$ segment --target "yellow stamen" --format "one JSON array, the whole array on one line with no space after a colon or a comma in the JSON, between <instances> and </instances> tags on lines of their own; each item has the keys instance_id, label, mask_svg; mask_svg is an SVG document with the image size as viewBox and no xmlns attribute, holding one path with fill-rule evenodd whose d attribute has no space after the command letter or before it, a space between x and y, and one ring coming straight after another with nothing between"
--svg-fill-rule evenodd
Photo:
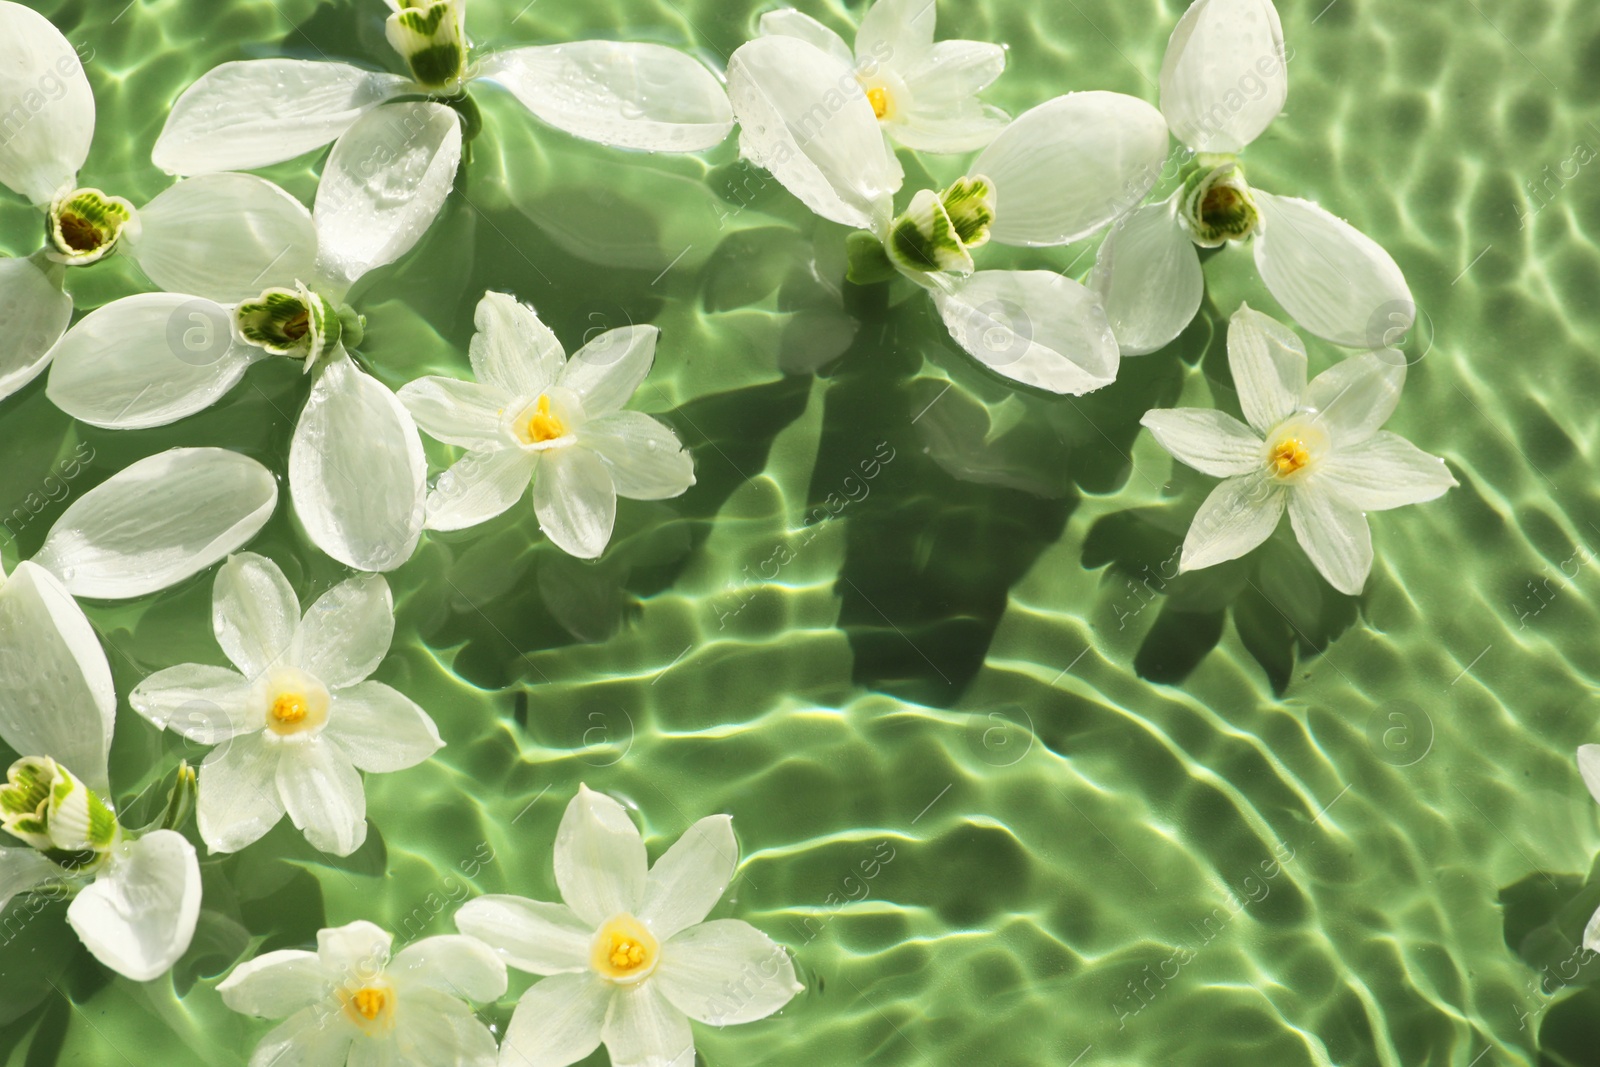
<instances>
[{"instance_id":1,"label":"yellow stamen","mask_svg":"<svg viewBox=\"0 0 1600 1067\"><path fill-rule=\"evenodd\" d=\"M352 999L352 1005L357 1012L369 1021L376 1019L386 1006L388 995L386 990L374 987L369 987L358 990Z\"/></svg>"},{"instance_id":2,"label":"yellow stamen","mask_svg":"<svg viewBox=\"0 0 1600 1067\"><path fill-rule=\"evenodd\" d=\"M272 717L278 724L293 725L302 722L310 712L309 703L303 695L296 693L285 693L278 696L273 703L271 710Z\"/></svg>"},{"instance_id":3,"label":"yellow stamen","mask_svg":"<svg viewBox=\"0 0 1600 1067\"><path fill-rule=\"evenodd\" d=\"M1283 440L1273 450L1268 461L1269 470L1280 478L1289 476L1304 468L1310 460L1309 450L1302 440L1291 437Z\"/></svg>"},{"instance_id":4,"label":"yellow stamen","mask_svg":"<svg viewBox=\"0 0 1600 1067\"><path fill-rule=\"evenodd\" d=\"M612 935L609 959L613 967L622 971L631 971L642 965L646 957L646 950L641 944L625 937Z\"/></svg>"},{"instance_id":5,"label":"yellow stamen","mask_svg":"<svg viewBox=\"0 0 1600 1067\"><path fill-rule=\"evenodd\" d=\"M866 95L873 108L877 118L882 119L888 114L891 101L888 93L883 87L875 87L868 90Z\"/></svg>"},{"instance_id":6,"label":"yellow stamen","mask_svg":"<svg viewBox=\"0 0 1600 1067\"><path fill-rule=\"evenodd\" d=\"M591 962L594 969L602 978L622 984L629 984L642 980L652 973L659 960L660 944L650 930L631 915L619 914L603 924L596 935L591 947Z\"/></svg>"},{"instance_id":7,"label":"yellow stamen","mask_svg":"<svg viewBox=\"0 0 1600 1067\"><path fill-rule=\"evenodd\" d=\"M568 429L561 419L551 413L551 405L548 396L540 396L537 402L535 412L528 417L522 435L523 439L530 444L547 442L558 439L567 435Z\"/></svg>"}]
</instances>

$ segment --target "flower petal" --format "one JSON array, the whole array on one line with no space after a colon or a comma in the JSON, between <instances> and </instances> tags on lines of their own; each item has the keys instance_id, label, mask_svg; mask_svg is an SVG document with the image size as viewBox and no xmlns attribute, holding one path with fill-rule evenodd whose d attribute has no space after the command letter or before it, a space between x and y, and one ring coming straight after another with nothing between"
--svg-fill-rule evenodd
<instances>
[{"instance_id":1,"label":"flower petal","mask_svg":"<svg viewBox=\"0 0 1600 1067\"><path fill-rule=\"evenodd\" d=\"M283 572L272 560L253 553L239 553L229 558L218 571L213 590L213 629L218 642L229 659L246 677L253 679L287 652L301 618L299 601Z\"/></svg>"},{"instance_id":2,"label":"flower petal","mask_svg":"<svg viewBox=\"0 0 1600 1067\"><path fill-rule=\"evenodd\" d=\"M1174 199L1142 206L1121 220L1107 235L1098 252L1090 285L1100 296L1124 358L1157 351L1173 341L1193 320L1204 297L1205 283L1198 254L1193 243L1177 221Z\"/></svg>"},{"instance_id":3,"label":"flower petal","mask_svg":"<svg viewBox=\"0 0 1600 1067\"><path fill-rule=\"evenodd\" d=\"M277 502L277 484L270 471L251 458L220 448L172 449L136 462L73 502L52 527L33 561L58 575L73 596L125 600L165 589L211 566L248 542L271 517Z\"/></svg>"},{"instance_id":4,"label":"flower petal","mask_svg":"<svg viewBox=\"0 0 1600 1067\"><path fill-rule=\"evenodd\" d=\"M943 292L935 292L934 299L952 337L981 363L1009 379L1059 394L1082 395L1115 381L1119 359L1118 344L1096 295L1083 285L1050 271L981 271Z\"/></svg>"},{"instance_id":5,"label":"flower petal","mask_svg":"<svg viewBox=\"0 0 1600 1067\"><path fill-rule=\"evenodd\" d=\"M913 150L938 153L958 153L985 148L1010 123L1010 117L999 109L986 106L976 96L1003 73L1007 59L1003 46L985 42L953 40L937 43L909 69L899 69L909 98L898 120L887 125L888 133L899 143Z\"/></svg>"},{"instance_id":6,"label":"flower petal","mask_svg":"<svg viewBox=\"0 0 1600 1067\"><path fill-rule=\"evenodd\" d=\"M441 442L469 449L505 442L501 424L501 414L514 398L497 386L429 375L401 386L397 394L421 430Z\"/></svg>"},{"instance_id":7,"label":"flower petal","mask_svg":"<svg viewBox=\"0 0 1600 1067\"><path fill-rule=\"evenodd\" d=\"M240 735L209 753L199 769L196 818L199 831L208 848L215 853L237 852L262 837L281 819L284 809L276 782L281 747L271 746L257 733Z\"/></svg>"},{"instance_id":8,"label":"flower petal","mask_svg":"<svg viewBox=\"0 0 1600 1067\"><path fill-rule=\"evenodd\" d=\"M598 1047L612 994L611 988L591 974L569 974L544 979L528 989L517 1005L502 1042L501 1061L519 1067L565 1067L585 1058Z\"/></svg>"},{"instance_id":9,"label":"flower petal","mask_svg":"<svg viewBox=\"0 0 1600 1067\"><path fill-rule=\"evenodd\" d=\"M761 15L757 32L762 36L788 36L800 39L848 64L854 64L855 60L850 46L836 33L815 19L792 8L784 8Z\"/></svg>"},{"instance_id":10,"label":"flower petal","mask_svg":"<svg viewBox=\"0 0 1600 1067\"><path fill-rule=\"evenodd\" d=\"M714 147L725 140L733 125L733 113L721 83L702 63L683 52L658 44L596 40L515 49L489 56L480 75L501 84L539 119L574 136L612 146L660 152L693 152Z\"/></svg>"},{"instance_id":11,"label":"flower petal","mask_svg":"<svg viewBox=\"0 0 1600 1067\"><path fill-rule=\"evenodd\" d=\"M332 974L346 978L369 978L385 969L391 959L392 935L370 921L358 920L339 927L321 929L317 935L317 954L324 967Z\"/></svg>"},{"instance_id":12,"label":"flower petal","mask_svg":"<svg viewBox=\"0 0 1600 1067\"><path fill-rule=\"evenodd\" d=\"M319 735L285 753L278 766L277 781L279 792L289 817L314 848L333 856L348 856L363 844L367 836L365 795L361 778L348 756L335 742Z\"/></svg>"},{"instance_id":13,"label":"flower petal","mask_svg":"<svg viewBox=\"0 0 1600 1067\"><path fill-rule=\"evenodd\" d=\"M127 251L156 286L168 292L190 294L229 304L253 298L269 287L292 286L299 278L310 278L316 262L317 239L310 213L295 199L273 183L250 175L218 172L176 183L139 210L140 228L124 240Z\"/></svg>"},{"instance_id":14,"label":"flower petal","mask_svg":"<svg viewBox=\"0 0 1600 1067\"><path fill-rule=\"evenodd\" d=\"M4 910L13 898L60 878L61 869L33 848L14 848L0 848L0 911Z\"/></svg>"},{"instance_id":15,"label":"flower petal","mask_svg":"<svg viewBox=\"0 0 1600 1067\"><path fill-rule=\"evenodd\" d=\"M437 990L412 988L403 993L403 1007L397 1015L393 1047L399 1051L398 1059L376 1061L384 1067L434 1067L439 1064L454 1067L495 1067L499 1058L495 1036L468 1006L454 996ZM353 1058L349 1067L360 1067Z\"/></svg>"},{"instance_id":16,"label":"flower petal","mask_svg":"<svg viewBox=\"0 0 1600 1067\"><path fill-rule=\"evenodd\" d=\"M1160 77L1160 106L1175 136L1196 153L1236 153L1257 138L1283 109L1287 93L1286 51L1279 16L1271 0L1196 0L1181 18L1170 39Z\"/></svg>"},{"instance_id":17,"label":"flower petal","mask_svg":"<svg viewBox=\"0 0 1600 1067\"><path fill-rule=\"evenodd\" d=\"M649 371L653 361L660 330L653 326L628 326L607 331L597 336L576 353L557 376L557 383L580 396L585 413L592 418L618 411L630 400Z\"/></svg>"},{"instance_id":18,"label":"flower petal","mask_svg":"<svg viewBox=\"0 0 1600 1067\"><path fill-rule=\"evenodd\" d=\"M156 166L169 173L186 174L255 169L290 159L331 142L352 126L367 110L408 89L410 80L393 75L368 72L344 63L284 59L226 62L201 77L176 99L151 156Z\"/></svg>"},{"instance_id":19,"label":"flower petal","mask_svg":"<svg viewBox=\"0 0 1600 1067\"><path fill-rule=\"evenodd\" d=\"M441 935L423 939L403 948L394 958L387 970L390 975L465 1000L483 1003L496 1001L506 992L508 980L505 964L492 948L475 937L459 935Z\"/></svg>"},{"instance_id":20,"label":"flower petal","mask_svg":"<svg viewBox=\"0 0 1600 1067\"><path fill-rule=\"evenodd\" d=\"M427 463L414 422L391 390L356 367L341 353L322 373L312 390L292 439L289 463L289 482L295 507L312 541L329 556L358 570L387 572L409 560L421 535Z\"/></svg>"},{"instance_id":21,"label":"flower petal","mask_svg":"<svg viewBox=\"0 0 1600 1067\"><path fill-rule=\"evenodd\" d=\"M409 698L382 683L368 681L334 693L326 733L336 741L358 769L372 773L394 772L417 765L430 757L444 745L433 720Z\"/></svg>"},{"instance_id":22,"label":"flower petal","mask_svg":"<svg viewBox=\"0 0 1600 1067\"><path fill-rule=\"evenodd\" d=\"M233 388L263 351L234 341L230 310L210 300L181 294L151 293L119 299L94 311L69 330L56 347L46 395L70 416L93 425L111 429L141 429L168 424L209 407Z\"/></svg>"},{"instance_id":23,"label":"flower petal","mask_svg":"<svg viewBox=\"0 0 1600 1067\"><path fill-rule=\"evenodd\" d=\"M1180 561L1180 571L1192 571L1243 556L1263 543L1275 531L1285 506L1285 490L1268 480L1264 473L1228 478L1214 489L1198 511L1185 538Z\"/></svg>"},{"instance_id":24,"label":"flower petal","mask_svg":"<svg viewBox=\"0 0 1600 1067\"><path fill-rule=\"evenodd\" d=\"M613 1067L693 1067L695 1059L692 1034L688 1020L682 1012L667 1001L653 981L647 981L632 986L620 987L613 993L602 1030L602 1036Z\"/></svg>"},{"instance_id":25,"label":"flower petal","mask_svg":"<svg viewBox=\"0 0 1600 1067\"><path fill-rule=\"evenodd\" d=\"M1337 345L1371 350L1389 343L1389 338L1411 327L1417 308L1400 268L1383 248L1349 224L1308 201L1252 191L1260 216L1260 227L1255 238L1255 263L1269 291L1300 327Z\"/></svg>"},{"instance_id":26,"label":"flower petal","mask_svg":"<svg viewBox=\"0 0 1600 1067\"><path fill-rule=\"evenodd\" d=\"M1311 381L1301 405L1318 412L1317 419L1330 434L1339 448L1357 444L1372 437L1389 418L1397 406L1407 374L1406 358L1398 350L1387 349L1350 357L1335 365Z\"/></svg>"},{"instance_id":27,"label":"flower petal","mask_svg":"<svg viewBox=\"0 0 1600 1067\"><path fill-rule=\"evenodd\" d=\"M526 494L539 460L515 448L499 448L491 451L469 452L442 474L426 500L426 527L435 530L457 530L477 525L504 513Z\"/></svg>"},{"instance_id":28,"label":"flower petal","mask_svg":"<svg viewBox=\"0 0 1600 1067\"><path fill-rule=\"evenodd\" d=\"M796 37L776 36L754 39L734 52L728 67L729 96L740 123L740 154L753 165L766 170L817 215L848 226L876 230L889 223L894 195L903 182L903 171L885 140L873 107L857 82L852 65Z\"/></svg>"},{"instance_id":29,"label":"flower petal","mask_svg":"<svg viewBox=\"0 0 1600 1067\"><path fill-rule=\"evenodd\" d=\"M1248 473L1263 465L1264 442L1259 435L1227 414L1215 409L1151 409L1140 421L1150 431L1160 445L1181 462L1208 475L1224 478Z\"/></svg>"},{"instance_id":30,"label":"flower petal","mask_svg":"<svg viewBox=\"0 0 1600 1067\"><path fill-rule=\"evenodd\" d=\"M1343 502L1313 479L1295 487L1289 499L1290 521L1298 540L1319 572L1339 591L1354 596L1361 593L1371 569L1373 556L1369 526L1363 513Z\"/></svg>"},{"instance_id":31,"label":"flower petal","mask_svg":"<svg viewBox=\"0 0 1600 1067\"><path fill-rule=\"evenodd\" d=\"M609 469L596 453L580 447L567 447L545 451L535 473L532 496L535 511L541 528L553 544L572 555L586 559L598 558L604 551L614 528L617 496Z\"/></svg>"},{"instance_id":32,"label":"flower petal","mask_svg":"<svg viewBox=\"0 0 1600 1067\"><path fill-rule=\"evenodd\" d=\"M321 1004L296 1012L261 1039L250 1058L250 1067L346 1067L353 1040L363 1036L360 1030L349 1022L342 1013L330 1012Z\"/></svg>"},{"instance_id":33,"label":"flower petal","mask_svg":"<svg viewBox=\"0 0 1600 1067\"><path fill-rule=\"evenodd\" d=\"M1009 116L995 108L986 107L974 102L972 107L962 109L956 114L914 111L901 121L886 127L887 133L900 145L915 151L939 154L957 154L978 150L990 144L1009 123Z\"/></svg>"},{"instance_id":34,"label":"flower petal","mask_svg":"<svg viewBox=\"0 0 1600 1067\"><path fill-rule=\"evenodd\" d=\"M252 719L252 690L249 682L236 671L220 667L186 663L162 670L145 678L129 695L129 702L135 711L160 729L170 729L199 744L216 745L246 730L261 728L261 721Z\"/></svg>"},{"instance_id":35,"label":"flower petal","mask_svg":"<svg viewBox=\"0 0 1600 1067\"><path fill-rule=\"evenodd\" d=\"M93 955L106 966L135 981L149 981L168 971L190 946L201 902L201 877L193 845L172 830L158 830L119 846L111 861L94 882L79 893L67 910L68 922Z\"/></svg>"},{"instance_id":36,"label":"flower petal","mask_svg":"<svg viewBox=\"0 0 1600 1067\"><path fill-rule=\"evenodd\" d=\"M587 972L594 926L581 920L568 906L507 895L487 895L465 902L455 914L455 925L464 933L491 945L509 965L519 970L540 975Z\"/></svg>"},{"instance_id":37,"label":"flower petal","mask_svg":"<svg viewBox=\"0 0 1600 1067\"><path fill-rule=\"evenodd\" d=\"M1304 345L1292 330L1266 315L1242 305L1231 318L1227 339L1230 367L1242 409L1248 423L1263 435L1271 431L1300 405L1306 389L1307 359Z\"/></svg>"},{"instance_id":38,"label":"flower petal","mask_svg":"<svg viewBox=\"0 0 1600 1067\"><path fill-rule=\"evenodd\" d=\"M20 3L0 4L0 97L6 116L4 140L0 140L0 183L28 198L34 205L47 206L61 187L74 182L88 155L95 125L95 99L73 45L44 16Z\"/></svg>"},{"instance_id":39,"label":"flower petal","mask_svg":"<svg viewBox=\"0 0 1600 1067\"><path fill-rule=\"evenodd\" d=\"M1381 432L1357 445L1337 451L1328 457L1317 471L1316 478L1344 503L1362 512L1380 511L1435 499L1458 484L1442 459L1429 454L1394 433Z\"/></svg>"},{"instance_id":40,"label":"flower petal","mask_svg":"<svg viewBox=\"0 0 1600 1067\"><path fill-rule=\"evenodd\" d=\"M996 218L991 230L992 239L1001 244L1032 246L1065 245L1094 233L1142 203L1160 175L1168 149L1167 128L1159 112L1145 102L1124 94L1097 91L1066 94L1040 105L1018 117L980 154L967 173L988 178L996 188Z\"/></svg>"},{"instance_id":41,"label":"flower petal","mask_svg":"<svg viewBox=\"0 0 1600 1067\"><path fill-rule=\"evenodd\" d=\"M730 815L714 815L699 820L659 858L649 872L638 918L662 941L693 925L702 922L721 898L732 878L738 863L738 845L732 830Z\"/></svg>"},{"instance_id":42,"label":"flower petal","mask_svg":"<svg viewBox=\"0 0 1600 1067\"><path fill-rule=\"evenodd\" d=\"M468 353L475 376L482 385L497 387L512 401L526 401L538 396L556 381L566 361L565 350L554 334L540 319L532 306L522 304L509 294L490 291L485 293L475 311L475 333Z\"/></svg>"},{"instance_id":43,"label":"flower petal","mask_svg":"<svg viewBox=\"0 0 1600 1067\"><path fill-rule=\"evenodd\" d=\"M1600 803L1600 744L1586 744L1577 748L1577 761L1581 776L1592 797Z\"/></svg>"},{"instance_id":44,"label":"flower petal","mask_svg":"<svg viewBox=\"0 0 1600 1067\"><path fill-rule=\"evenodd\" d=\"M695 483L693 458L670 428L651 416L638 412L620 411L586 423L577 436L581 445L592 450L607 463L617 495L631 499L658 500L679 496Z\"/></svg>"},{"instance_id":45,"label":"flower petal","mask_svg":"<svg viewBox=\"0 0 1600 1067\"><path fill-rule=\"evenodd\" d=\"M107 660L95 631L76 602L52 573L30 562L22 562L0 587L0 740L21 755L52 756L96 792L109 792L107 767L117 701Z\"/></svg>"},{"instance_id":46,"label":"flower petal","mask_svg":"<svg viewBox=\"0 0 1600 1067\"><path fill-rule=\"evenodd\" d=\"M736 920L720 920L689 927L662 946L660 964L654 978L668 1002L692 1019L720 1027L762 1019L780 1009L804 988L798 981L788 952L750 924Z\"/></svg>"},{"instance_id":47,"label":"flower petal","mask_svg":"<svg viewBox=\"0 0 1600 1067\"><path fill-rule=\"evenodd\" d=\"M583 786L566 808L554 846L555 877L565 903L593 928L621 912L636 913L643 896L647 878L647 859L642 837L622 806L612 798Z\"/></svg>"},{"instance_id":48,"label":"flower petal","mask_svg":"<svg viewBox=\"0 0 1600 1067\"><path fill-rule=\"evenodd\" d=\"M285 1018L304 1008L316 1005L333 994L334 984L316 953L298 950L277 950L260 955L237 966L216 988L226 1005L233 1011L263 1018Z\"/></svg>"},{"instance_id":49,"label":"flower petal","mask_svg":"<svg viewBox=\"0 0 1600 1067\"><path fill-rule=\"evenodd\" d=\"M51 349L67 330L73 310L72 298L62 290L59 280L54 280L30 259L0 257L0 321L6 324L0 336L0 399L9 396L31 381L46 368L52 355Z\"/></svg>"},{"instance_id":50,"label":"flower petal","mask_svg":"<svg viewBox=\"0 0 1600 1067\"><path fill-rule=\"evenodd\" d=\"M870 60L892 64L899 69L906 69L914 65L931 50L936 29L936 4L923 0L874 0L863 16L856 37L855 50L858 63L864 64Z\"/></svg>"},{"instance_id":51,"label":"flower petal","mask_svg":"<svg viewBox=\"0 0 1600 1067\"><path fill-rule=\"evenodd\" d=\"M392 593L386 580L378 575L364 575L341 582L318 598L306 611L291 640L288 661L337 691L368 679L389 652L395 627Z\"/></svg>"},{"instance_id":52,"label":"flower petal","mask_svg":"<svg viewBox=\"0 0 1600 1067\"><path fill-rule=\"evenodd\" d=\"M339 138L325 166L316 196L314 216L322 272L346 287L378 267L394 262L415 246L440 212L452 187L462 154L461 124L456 112L443 105L426 101L396 103L369 111Z\"/></svg>"}]
</instances>

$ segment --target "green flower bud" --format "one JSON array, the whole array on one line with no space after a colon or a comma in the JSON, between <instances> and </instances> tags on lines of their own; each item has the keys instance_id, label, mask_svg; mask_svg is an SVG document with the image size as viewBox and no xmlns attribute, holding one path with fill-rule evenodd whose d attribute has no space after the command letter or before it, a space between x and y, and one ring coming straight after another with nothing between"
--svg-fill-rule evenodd
<instances>
[{"instance_id":1,"label":"green flower bud","mask_svg":"<svg viewBox=\"0 0 1600 1067\"><path fill-rule=\"evenodd\" d=\"M272 354L304 359L308 370L316 361L332 352L342 339L344 325L340 310L298 281L295 289L274 288L264 291L257 299L241 303L234 311L234 327L243 340Z\"/></svg>"},{"instance_id":2,"label":"green flower bud","mask_svg":"<svg viewBox=\"0 0 1600 1067\"><path fill-rule=\"evenodd\" d=\"M67 265L80 266L95 263L112 252L124 228L136 219L135 208L126 199L108 196L98 189L63 190L49 207L46 224L50 258Z\"/></svg>"},{"instance_id":3,"label":"green flower bud","mask_svg":"<svg viewBox=\"0 0 1600 1067\"><path fill-rule=\"evenodd\" d=\"M458 85L465 75L467 55L464 9L461 0L400 0L401 10L390 16L386 27L387 37L391 45L406 61L416 82L427 88L446 88Z\"/></svg>"},{"instance_id":4,"label":"green flower bud","mask_svg":"<svg viewBox=\"0 0 1600 1067\"><path fill-rule=\"evenodd\" d=\"M987 243L995 216L995 193L993 185L985 177L962 178L940 194L925 189L916 194L907 210L892 223L885 246L890 259L902 270L911 273L950 272L969 275L976 269L969 250Z\"/></svg>"},{"instance_id":5,"label":"green flower bud","mask_svg":"<svg viewBox=\"0 0 1600 1067\"><path fill-rule=\"evenodd\" d=\"M1232 157L1200 157L1200 165L1185 180L1179 206L1179 216L1194 242L1203 247L1218 247L1229 241L1242 241L1252 234L1259 222L1258 211L1242 169Z\"/></svg>"},{"instance_id":6,"label":"green flower bud","mask_svg":"<svg viewBox=\"0 0 1600 1067\"><path fill-rule=\"evenodd\" d=\"M112 810L68 770L48 757L25 757L8 769L7 784L0 788L0 828L46 854L56 862L79 870L104 858L121 838L121 828Z\"/></svg>"}]
</instances>

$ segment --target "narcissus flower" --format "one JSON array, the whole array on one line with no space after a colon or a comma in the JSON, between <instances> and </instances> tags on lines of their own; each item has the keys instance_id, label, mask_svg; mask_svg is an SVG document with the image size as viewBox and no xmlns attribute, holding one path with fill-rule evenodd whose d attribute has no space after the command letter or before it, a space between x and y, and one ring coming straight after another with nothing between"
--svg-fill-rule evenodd
<instances>
[{"instance_id":1,"label":"narcissus flower","mask_svg":"<svg viewBox=\"0 0 1600 1067\"><path fill-rule=\"evenodd\" d=\"M659 330L650 326L625 327L600 334L568 360L559 341L534 312L509 295L490 292L479 303L470 355L477 382L429 376L405 385L398 393L424 431L441 441L467 449L467 455L445 472L427 498L427 527L450 531L476 525L508 510L532 487L533 505L542 529L557 546L577 557L592 558L602 555L614 527L617 497L655 501L680 495L694 484L693 460L671 429L647 414L622 410L651 368Z\"/></svg>"},{"instance_id":2,"label":"narcissus flower","mask_svg":"<svg viewBox=\"0 0 1600 1067\"><path fill-rule=\"evenodd\" d=\"M457 928L492 945L511 967L547 977L533 985L519 1001L502 1043L500 1063L560 1067L580 1061L604 1042L614 1065L689 1067L695 1060L690 1018L717 1027L763 1019L782 1008L801 988L786 950L741 920L704 921L729 884L737 864L737 847L727 815L702 818L649 869L643 840L620 803L582 787L565 811L555 842L555 878L565 904L553 904L512 896L486 896L467 902L456 915Z\"/></svg>"},{"instance_id":3,"label":"narcissus flower","mask_svg":"<svg viewBox=\"0 0 1600 1067\"><path fill-rule=\"evenodd\" d=\"M366 680L387 654L394 630L393 604L387 582L375 574L349 580L324 593L301 617L298 600L278 566L263 557L247 553L231 557L218 573L214 591L213 629L225 654L238 670L195 664L172 667L144 679L128 697L132 707L151 722L200 743L216 745L199 769L198 823L202 838L213 851L234 852L257 840L287 814L314 847L336 856L349 855L366 840L365 797L359 770L375 773L398 771L423 762L444 745L431 718L411 700L384 684Z\"/></svg>"},{"instance_id":4,"label":"narcissus flower","mask_svg":"<svg viewBox=\"0 0 1600 1067\"><path fill-rule=\"evenodd\" d=\"M1179 570L1194 570L1242 556L1267 540L1287 510L1296 537L1319 572L1338 590L1354 596L1362 592L1374 558L1366 513L1435 499L1457 484L1442 460L1418 449L1399 436L1379 430L1396 408L1406 374L1405 358L1392 348L1347 358L1308 383L1306 348L1289 328L1245 306L1232 317L1228 338L1230 366L1247 425L1211 409L1163 409L1148 411L1141 422L1175 458L1203 473L1224 478L1197 512L1183 546Z\"/></svg>"},{"instance_id":5,"label":"narcissus flower","mask_svg":"<svg viewBox=\"0 0 1600 1067\"><path fill-rule=\"evenodd\" d=\"M250 1059L251 1067L294 1065L305 1067L376 1067L493 1067L498 1057L494 1037L464 1001L495 1002L507 989L506 965L488 947L468 936L446 935L417 940L391 956L392 936L370 922L359 921L317 933L317 951L283 950L269 952L238 966L217 988L225 1003L236 1012L285 1021L265 1035Z\"/></svg>"}]
</instances>

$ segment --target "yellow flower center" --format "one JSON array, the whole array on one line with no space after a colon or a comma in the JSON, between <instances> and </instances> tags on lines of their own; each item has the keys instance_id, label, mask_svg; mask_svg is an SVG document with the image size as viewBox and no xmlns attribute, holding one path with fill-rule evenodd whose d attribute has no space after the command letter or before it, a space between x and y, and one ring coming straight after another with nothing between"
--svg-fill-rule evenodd
<instances>
[{"instance_id":1,"label":"yellow flower center","mask_svg":"<svg viewBox=\"0 0 1600 1067\"><path fill-rule=\"evenodd\" d=\"M888 114L891 104L891 100L887 91L881 87L874 87L865 92L877 118L882 119Z\"/></svg>"},{"instance_id":2,"label":"yellow flower center","mask_svg":"<svg viewBox=\"0 0 1600 1067\"><path fill-rule=\"evenodd\" d=\"M643 924L629 914L619 914L603 924L595 936L591 953L591 965L602 977L624 984L637 981L647 976L654 970L659 954L659 942Z\"/></svg>"},{"instance_id":3,"label":"yellow flower center","mask_svg":"<svg viewBox=\"0 0 1600 1067\"><path fill-rule=\"evenodd\" d=\"M551 404L548 396L540 395L534 409L520 429L519 435L526 444L536 444L558 439L567 435L569 431L564 422L557 416L551 413Z\"/></svg>"},{"instance_id":4,"label":"yellow flower center","mask_svg":"<svg viewBox=\"0 0 1600 1067\"><path fill-rule=\"evenodd\" d=\"M358 990L351 1000L351 1005L357 1012L369 1021L375 1020L387 1004L388 994L386 990L374 987L368 987Z\"/></svg>"},{"instance_id":5,"label":"yellow flower center","mask_svg":"<svg viewBox=\"0 0 1600 1067\"><path fill-rule=\"evenodd\" d=\"M337 992L347 1018L369 1036L376 1036L387 1032L393 1027L396 1004L393 989L388 983L379 978L369 984L351 991L348 985Z\"/></svg>"},{"instance_id":6,"label":"yellow flower center","mask_svg":"<svg viewBox=\"0 0 1600 1067\"><path fill-rule=\"evenodd\" d=\"M254 698L268 734L282 739L295 735L316 733L326 723L331 702L329 693L319 680L303 671L285 667L271 671L258 680Z\"/></svg>"},{"instance_id":7,"label":"yellow flower center","mask_svg":"<svg viewBox=\"0 0 1600 1067\"><path fill-rule=\"evenodd\" d=\"M274 701L271 710L271 715L276 723L289 726L302 722L310 712L309 703L304 695L292 692L279 695Z\"/></svg>"},{"instance_id":8,"label":"yellow flower center","mask_svg":"<svg viewBox=\"0 0 1600 1067\"><path fill-rule=\"evenodd\" d=\"M1303 469L1310 462L1310 453L1306 444L1298 438L1288 437L1279 442L1271 452L1268 459L1269 470L1279 478L1287 477Z\"/></svg>"}]
</instances>

